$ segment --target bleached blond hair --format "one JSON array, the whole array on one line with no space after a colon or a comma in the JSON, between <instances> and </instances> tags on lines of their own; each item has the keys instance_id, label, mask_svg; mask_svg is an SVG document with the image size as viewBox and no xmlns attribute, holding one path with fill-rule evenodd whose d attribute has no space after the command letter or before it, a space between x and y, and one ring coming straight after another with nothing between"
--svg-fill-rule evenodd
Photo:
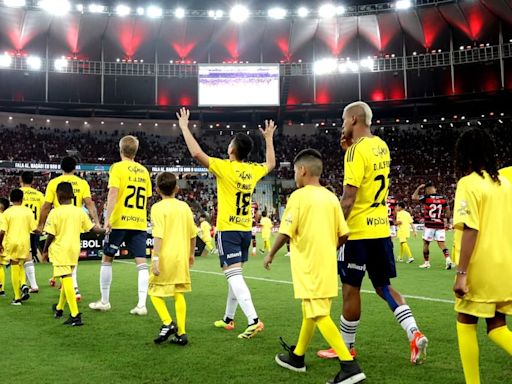
<instances>
[{"instance_id":1,"label":"bleached blond hair","mask_svg":"<svg viewBox=\"0 0 512 384\"><path fill-rule=\"evenodd\" d=\"M366 126L370 127L372 123L373 113L371 109L367 103L361 101L357 101L347 105L344 109L343 116L350 112L354 116L361 117L363 120Z\"/></svg>"}]
</instances>

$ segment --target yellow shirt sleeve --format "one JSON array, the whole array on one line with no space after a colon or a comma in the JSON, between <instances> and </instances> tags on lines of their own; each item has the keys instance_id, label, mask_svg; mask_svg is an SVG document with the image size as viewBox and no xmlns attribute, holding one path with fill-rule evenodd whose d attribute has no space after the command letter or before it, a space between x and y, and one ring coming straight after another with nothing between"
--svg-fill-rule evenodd
<instances>
[{"instance_id":1,"label":"yellow shirt sleeve","mask_svg":"<svg viewBox=\"0 0 512 384\"><path fill-rule=\"evenodd\" d=\"M217 178L221 178L223 175L224 171L224 167L226 160L223 160L218 158L210 157L209 160L209 171L213 173Z\"/></svg>"},{"instance_id":2,"label":"yellow shirt sleeve","mask_svg":"<svg viewBox=\"0 0 512 384\"><path fill-rule=\"evenodd\" d=\"M118 168L113 165L112 166L109 175L108 188L120 188L121 182L121 176L120 172L117 171Z\"/></svg>"},{"instance_id":3,"label":"yellow shirt sleeve","mask_svg":"<svg viewBox=\"0 0 512 384\"><path fill-rule=\"evenodd\" d=\"M52 181L54 180L50 180L50 182L48 183L45 195L45 202L53 204L54 201L56 201L56 193L55 182Z\"/></svg>"},{"instance_id":4,"label":"yellow shirt sleeve","mask_svg":"<svg viewBox=\"0 0 512 384\"><path fill-rule=\"evenodd\" d=\"M54 210L51 210L49 214L46 221L44 229L45 232L54 236L56 236L56 235L57 229L56 231L57 224L57 220L56 215Z\"/></svg>"},{"instance_id":5,"label":"yellow shirt sleeve","mask_svg":"<svg viewBox=\"0 0 512 384\"><path fill-rule=\"evenodd\" d=\"M81 188L83 192L82 199L91 198L91 194L90 187L87 181L86 180L82 180L82 188Z\"/></svg>"},{"instance_id":6,"label":"yellow shirt sleeve","mask_svg":"<svg viewBox=\"0 0 512 384\"><path fill-rule=\"evenodd\" d=\"M267 164L263 164L253 163L252 166L252 172L255 176L256 180L259 180L268 174L268 169L266 165Z\"/></svg>"},{"instance_id":7,"label":"yellow shirt sleeve","mask_svg":"<svg viewBox=\"0 0 512 384\"><path fill-rule=\"evenodd\" d=\"M7 232L9 227L9 220L8 215L4 215L6 214L2 215L2 219L0 221L0 230L4 232Z\"/></svg>"},{"instance_id":8,"label":"yellow shirt sleeve","mask_svg":"<svg viewBox=\"0 0 512 384\"><path fill-rule=\"evenodd\" d=\"M462 178L457 185L456 191L453 224L461 230L463 225L476 230L480 230L479 225L480 221L479 212L479 190L476 185L472 186L469 184L470 178Z\"/></svg>"},{"instance_id":9,"label":"yellow shirt sleeve","mask_svg":"<svg viewBox=\"0 0 512 384\"><path fill-rule=\"evenodd\" d=\"M161 209L158 209L158 204L156 204L152 207L151 212L152 234L152 236L158 238L163 239L164 235L165 219L163 213Z\"/></svg>"},{"instance_id":10,"label":"yellow shirt sleeve","mask_svg":"<svg viewBox=\"0 0 512 384\"><path fill-rule=\"evenodd\" d=\"M299 203L297 198L292 194L288 200L280 227L279 232L282 234L286 235L291 238L293 238L297 230L299 222Z\"/></svg>"},{"instance_id":11,"label":"yellow shirt sleeve","mask_svg":"<svg viewBox=\"0 0 512 384\"><path fill-rule=\"evenodd\" d=\"M82 210L81 221L81 232L84 233L89 232L94 226L94 225L88 215Z\"/></svg>"},{"instance_id":12,"label":"yellow shirt sleeve","mask_svg":"<svg viewBox=\"0 0 512 384\"><path fill-rule=\"evenodd\" d=\"M191 239L196 237L197 235L197 228L195 224L193 214L191 209L189 207L188 210L188 226L190 237Z\"/></svg>"},{"instance_id":13,"label":"yellow shirt sleeve","mask_svg":"<svg viewBox=\"0 0 512 384\"><path fill-rule=\"evenodd\" d=\"M357 150L358 145L352 145L349 149L345 154L344 163L344 185L350 185L359 188L362 184L365 172L365 165L364 158L361 153L361 152Z\"/></svg>"},{"instance_id":14,"label":"yellow shirt sleeve","mask_svg":"<svg viewBox=\"0 0 512 384\"><path fill-rule=\"evenodd\" d=\"M148 171L148 176L146 186L146 196L148 199L151 198L152 194L153 194L152 187L151 175L150 175Z\"/></svg>"}]
</instances>

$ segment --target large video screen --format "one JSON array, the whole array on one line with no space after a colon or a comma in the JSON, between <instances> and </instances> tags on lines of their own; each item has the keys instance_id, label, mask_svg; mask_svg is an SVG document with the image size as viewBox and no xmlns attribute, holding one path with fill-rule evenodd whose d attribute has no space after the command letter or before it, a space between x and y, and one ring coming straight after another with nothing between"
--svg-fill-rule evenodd
<instances>
[{"instance_id":1,"label":"large video screen","mask_svg":"<svg viewBox=\"0 0 512 384\"><path fill-rule=\"evenodd\" d=\"M199 94L198 99L199 106L279 106L279 65L252 64L234 65L228 64L226 65L200 65L198 71L199 84L198 89Z\"/></svg>"}]
</instances>

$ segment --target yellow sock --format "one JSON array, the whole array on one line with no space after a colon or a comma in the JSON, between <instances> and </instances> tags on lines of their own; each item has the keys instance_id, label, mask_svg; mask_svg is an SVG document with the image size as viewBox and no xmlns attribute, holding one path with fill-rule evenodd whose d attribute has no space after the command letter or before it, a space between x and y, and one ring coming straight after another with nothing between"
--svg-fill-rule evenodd
<instances>
[{"instance_id":1,"label":"yellow sock","mask_svg":"<svg viewBox=\"0 0 512 384\"><path fill-rule=\"evenodd\" d=\"M479 348L477 336L477 324L464 324L457 321L457 331L460 355L465 377L466 384L480 384L479 355Z\"/></svg>"},{"instance_id":2,"label":"yellow sock","mask_svg":"<svg viewBox=\"0 0 512 384\"><path fill-rule=\"evenodd\" d=\"M57 309L60 310L64 310L64 309L66 302L66 295L64 290L61 285L61 287L58 304L57 305ZM61 284L62 286L62 281Z\"/></svg>"},{"instance_id":3,"label":"yellow sock","mask_svg":"<svg viewBox=\"0 0 512 384\"><path fill-rule=\"evenodd\" d=\"M400 250L399 259L402 260L403 258L404 248L404 244L406 243L400 243Z\"/></svg>"},{"instance_id":4,"label":"yellow sock","mask_svg":"<svg viewBox=\"0 0 512 384\"><path fill-rule=\"evenodd\" d=\"M307 349L314 334L315 326L315 320L306 318L304 304L302 306L303 318L300 332L296 347L295 348L294 353L299 356L304 356Z\"/></svg>"},{"instance_id":5,"label":"yellow sock","mask_svg":"<svg viewBox=\"0 0 512 384\"><path fill-rule=\"evenodd\" d=\"M20 261L19 266L20 270L19 271L20 286L26 285L26 276L24 266L24 261Z\"/></svg>"},{"instance_id":6,"label":"yellow sock","mask_svg":"<svg viewBox=\"0 0 512 384\"><path fill-rule=\"evenodd\" d=\"M5 269L4 265L0 265L0 291L5 291Z\"/></svg>"},{"instance_id":7,"label":"yellow sock","mask_svg":"<svg viewBox=\"0 0 512 384\"><path fill-rule=\"evenodd\" d=\"M510 355L512 355L512 331L510 331L506 325L501 327L494 329L488 333L488 337L495 343L500 347L506 351Z\"/></svg>"},{"instance_id":8,"label":"yellow sock","mask_svg":"<svg viewBox=\"0 0 512 384\"><path fill-rule=\"evenodd\" d=\"M264 243L264 248L266 251L270 251L271 249L270 240L265 240Z\"/></svg>"},{"instance_id":9,"label":"yellow sock","mask_svg":"<svg viewBox=\"0 0 512 384\"><path fill-rule=\"evenodd\" d=\"M62 285L61 290L65 291L66 300L68 304L70 311L71 316L76 317L79 313L76 299L74 286L72 276L66 276L62 278Z\"/></svg>"},{"instance_id":10,"label":"yellow sock","mask_svg":"<svg viewBox=\"0 0 512 384\"><path fill-rule=\"evenodd\" d=\"M186 333L186 315L187 307L185 298L183 293L176 293L174 298L175 304L175 310L176 314L178 331L178 335L182 335Z\"/></svg>"},{"instance_id":11,"label":"yellow sock","mask_svg":"<svg viewBox=\"0 0 512 384\"><path fill-rule=\"evenodd\" d=\"M318 327L324 338L328 343L336 352L340 360L345 361L349 361L353 360L353 358L346 346L342 338L338 329L330 316L325 316L317 318L316 323Z\"/></svg>"},{"instance_id":12,"label":"yellow sock","mask_svg":"<svg viewBox=\"0 0 512 384\"><path fill-rule=\"evenodd\" d=\"M20 271L19 265L15 264L17 265L11 265L11 281L14 293L14 297L16 301L21 299L20 280L20 276L19 269Z\"/></svg>"},{"instance_id":13,"label":"yellow sock","mask_svg":"<svg viewBox=\"0 0 512 384\"><path fill-rule=\"evenodd\" d=\"M163 298L154 296L149 296L151 297L151 301L156 311L164 325L168 325L171 324L172 320L171 316L168 311L165 301Z\"/></svg>"},{"instance_id":14,"label":"yellow sock","mask_svg":"<svg viewBox=\"0 0 512 384\"><path fill-rule=\"evenodd\" d=\"M403 248L405 253L408 258L411 258L412 257L412 253L408 244L409 243L401 243L403 244Z\"/></svg>"}]
</instances>

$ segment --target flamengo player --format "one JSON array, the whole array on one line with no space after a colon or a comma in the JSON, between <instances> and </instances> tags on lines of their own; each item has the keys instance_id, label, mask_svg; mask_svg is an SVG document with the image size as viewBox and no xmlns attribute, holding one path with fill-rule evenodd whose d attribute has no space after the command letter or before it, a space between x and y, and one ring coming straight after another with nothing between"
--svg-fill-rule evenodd
<instances>
[{"instance_id":1,"label":"flamengo player","mask_svg":"<svg viewBox=\"0 0 512 384\"><path fill-rule=\"evenodd\" d=\"M259 207L257 202L253 201L251 204L252 220L252 256L256 256L257 244L257 229L258 223L260 219Z\"/></svg>"},{"instance_id":2,"label":"flamengo player","mask_svg":"<svg viewBox=\"0 0 512 384\"><path fill-rule=\"evenodd\" d=\"M422 184L417 188L412 196L413 201L419 202L422 204L425 226L423 238L424 242L423 248L424 262L419 268L427 269L431 267L429 257L429 250L430 242L435 240L442 251L445 258L445 265L447 270L450 270L454 265L450 257L448 249L445 242L447 222L450 212L446 196L438 193L435 186L431 181L426 184ZM421 196L418 194L423 187L425 190L425 195Z\"/></svg>"},{"instance_id":3,"label":"flamengo player","mask_svg":"<svg viewBox=\"0 0 512 384\"><path fill-rule=\"evenodd\" d=\"M218 206L217 228L220 265L227 279L228 285L228 294L225 315L222 320L215 321L215 327L230 330L234 329L234 315L239 304L248 320L248 327L237 337L246 339L251 338L263 329L264 325L259 319L248 287L243 277L242 270L243 263L248 260L248 254L251 243L251 214L250 210L252 195L258 181L275 168L275 155L273 141L275 126L272 120L265 122L266 130L260 129L266 143L266 163L260 164L246 162L252 148L252 141L250 137L240 133L235 136L228 146L228 159L221 159L208 156L202 149L190 131L189 126L190 111L182 107L177 115L184 139L193 158L215 175L217 182Z\"/></svg>"},{"instance_id":4,"label":"flamengo player","mask_svg":"<svg viewBox=\"0 0 512 384\"><path fill-rule=\"evenodd\" d=\"M391 237L396 237L397 235L396 217L396 213L398 201L394 196L390 195L387 199L388 218L389 220L391 233Z\"/></svg>"}]
</instances>

